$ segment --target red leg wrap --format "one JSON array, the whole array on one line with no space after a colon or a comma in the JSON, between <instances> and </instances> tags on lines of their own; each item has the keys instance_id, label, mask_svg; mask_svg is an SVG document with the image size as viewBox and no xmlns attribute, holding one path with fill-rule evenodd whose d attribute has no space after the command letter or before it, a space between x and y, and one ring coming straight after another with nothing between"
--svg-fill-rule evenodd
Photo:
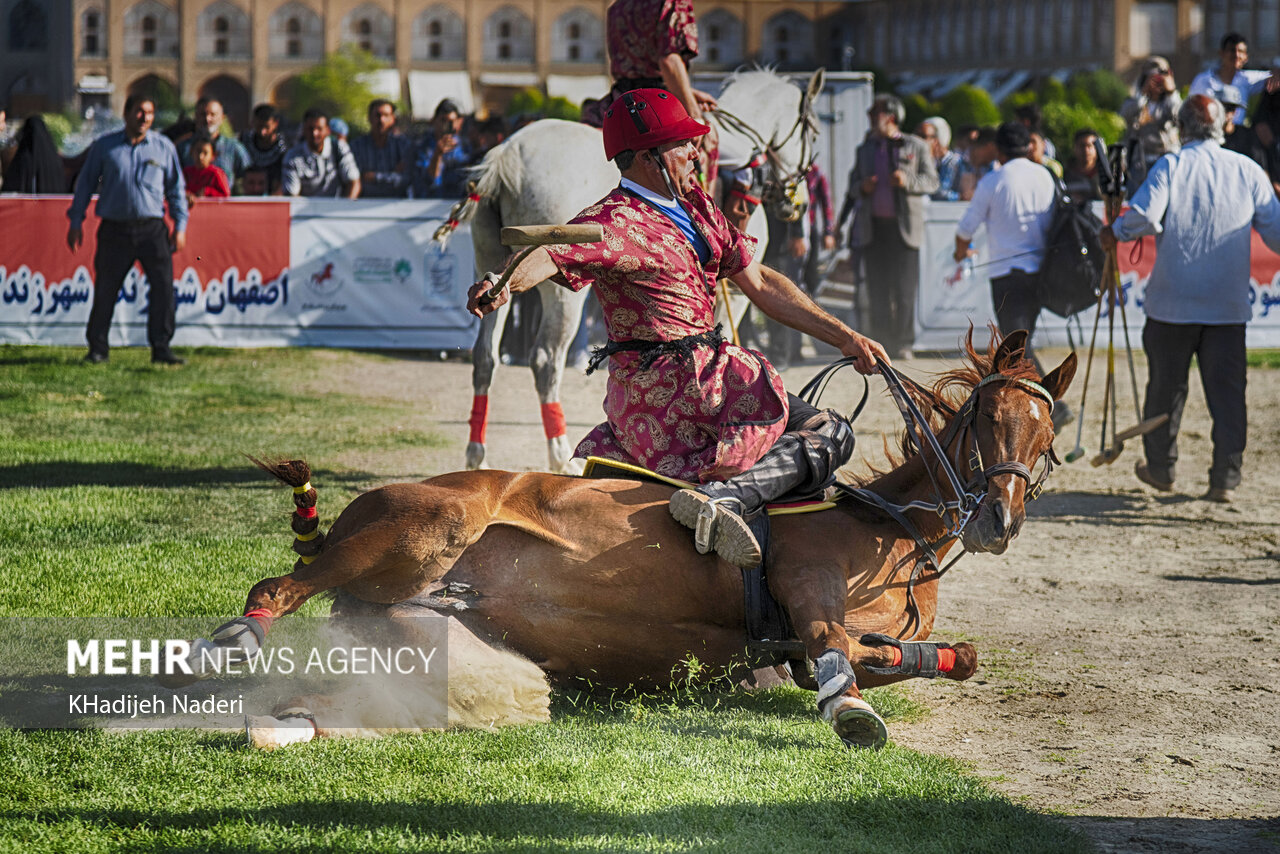
<instances>
[{"instance_id":1,"label":"red leg wrap","mask_svg":"<svg viewBox=\"0 0 1280 854\"><path fill-rule=\"evenodd\" d=\"M470 430L470 442L483 444L485 440L485 434L487 423L488 395L474 395L473 404L469 420Z\"/></svg>"},{"instance_id":2,"label":"red leg wrap","mask_svg":"<svg viewBox=\"0 0 1280 854\"><path fill-rule=\"evenodd\" d=\"M255 619L262 626L264 633L269 631L274 619L270 611L265 608L259 608L248 611L244 616Z\"/></svg>"},{"instance_id":3,"label":"red leg wrap","mask_svg":"<svg viewBox=\"0 0 1280 854\"><path fill-rule=\"evenodd\" d=\"M559 402L541 404L541 412L545 435L547 439L552 439L566 434L566 423L562 407Z\"/></svg>"},{"instance_id":4,"label":"red leg wrap","mask_svg":"<svg viewBox=\"0 0 1280 854\"><path fill-rule=\"evenodd\" d=\"M939 671L946 673L950 672L954 669L956 662L956 653L954 649L940 648L938 651L939 662L938 667Z\"/></svg>"}]
</instances>

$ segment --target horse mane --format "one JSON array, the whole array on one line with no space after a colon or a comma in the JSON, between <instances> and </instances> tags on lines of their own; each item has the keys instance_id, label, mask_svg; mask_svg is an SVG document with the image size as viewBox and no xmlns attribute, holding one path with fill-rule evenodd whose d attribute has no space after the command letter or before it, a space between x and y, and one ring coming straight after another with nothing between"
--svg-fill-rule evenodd
<instances>
[{"instance_id":1,"label":"horse mane","mask_svg":"<svg viewBox=\"0 0 1280 854\"><path fill-rule=\"evenodd\" d=\"M1042 379L1033 362L1026 357L1024 350L1016 350L997 362L997 352L1003 337L995 326L991 325L991 337L985 352L979 352L973 342L974 330L971 324L964 340L962 355L965 361L961 366L941 374L931 386L920 388L907 384L906 389L935 433L942 430L948 417L961 405L983 379L995 374L1038 382ZM886 447L889 469L882 470L873 467L869 473L853 479L853 486L864 487L903 465L919 454L911 440L909 430L904 426L897 450Z\"/></svg>"}]
</instances>

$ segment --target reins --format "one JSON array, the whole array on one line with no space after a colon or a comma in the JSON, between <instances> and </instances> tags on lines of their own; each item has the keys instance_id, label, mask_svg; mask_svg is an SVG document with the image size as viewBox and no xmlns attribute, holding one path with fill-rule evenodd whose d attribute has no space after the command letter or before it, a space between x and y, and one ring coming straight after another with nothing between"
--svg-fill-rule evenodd
<instances>
[{"instance_id":1,"label":"reins","mask_svg":"<svg viewBox=\"0 0 1280 854\"><path fill-rule=\"evenodd\" d=\"M804 90L796 119L780 142L773 143L765 140L762 135L744 120L732 113L718 107L711 113L722 125L747 137L756 149L764 154L770 165L770 171L773 183L781 186L784 196L793 204L794 195L817 156L808 132L817 128L812 108L812 100L808 92ZM783 173L781 159L777 152L790 141L799 130L801 150L796 169L791 172Z\"/></svg>"},{"instance_id":2,"label":"reins","mask_svg":"<svg viewBox=\"0 0 1280 854\"><path fill-rule=\"evenodd\" d=\"M990 478L1007 474L1022 478L1028 485L1028 501L1037 498L1057 459L1052 446L1043 454L1045 465L1038 479L1033 480L1031 468L1016 460L1001 461L985 467L973 428L977 417L976 401L982 387L997 382L1009 383L1053 405L1053 397L1039 382L998 373L989 375L975 384L964 403L954 410L931 391L879 360L875 363L906 423L908 439L922 460L936 500L932 502L915 500L900 505L869 489L836 482L836 490L882 512L900 525L917 545L919 553L907 580L907 603L916 624L912 639L920 632L920 611L914 595L914 587L924 568L932 568L940 579L965 553L962 543L958 554L941 566L937 550L958 539L987 494ZM945 519L951 513L951 520L942 537L930 542L906 514L912 510L930 511ZM847 356L825 367L802 389L799 396L815 406L833 373L855 361ZM927 419L906 389L908 385L951 418L941 438L932 430ZM972 476L964 483L959 474L966 436L972 438L967 464ZM855 420L867 400L866 380L864 376L864 394L849 420ZM934 469L940 469L953 499L948 500ZM948 457L944 449L957 439L954 459ZM925 452L926 446L937 464L931 464Z\"/></svg>"}]
</instances>

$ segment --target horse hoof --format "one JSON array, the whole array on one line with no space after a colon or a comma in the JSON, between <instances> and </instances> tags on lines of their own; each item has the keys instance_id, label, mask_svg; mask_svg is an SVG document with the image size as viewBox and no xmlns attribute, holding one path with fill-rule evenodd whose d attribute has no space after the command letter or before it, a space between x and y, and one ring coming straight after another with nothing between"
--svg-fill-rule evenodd
<instances>
[{"instance_id":1,"label":"horse hoof","mask_svg":"<svg viewBox=\"0 0 1280 854\"><path fill-rule=\"evenodd\" d=\"M474 442L470 442L467 447L465 458L465 468L468 470L476 470L484 467L485 453L485 447L482 443Z\"/></svg>"},{"instance_id":2,"label":"horse hoof","mask_svg":"<svg viewBox=\"0 0 1280 854\"><path fill-rule=\"evenodd\" d=\"M888 734L885 722L864 700L847 697L840 700L832 715L832 726L835 732L847 747L867 748L879 751L886 744Z\"/></svg>"},{"instance_id":3,"label":"horse hoof","mask_svg":"<svg viewBox=\"0 0 1280 854\"><path fill-rule=\"evenodd\" d=\"M269 751L292 744L307 743L315 737L316 730L312 720L300 717L290 717L282 720L269 716L245 716L245 731L249 745L255 748Z\"/></svg>"}]
</instances>

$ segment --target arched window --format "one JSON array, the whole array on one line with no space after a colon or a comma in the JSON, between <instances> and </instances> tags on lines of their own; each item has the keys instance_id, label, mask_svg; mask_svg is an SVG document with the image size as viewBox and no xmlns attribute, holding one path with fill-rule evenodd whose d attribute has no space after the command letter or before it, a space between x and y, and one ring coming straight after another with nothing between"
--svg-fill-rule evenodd
<instances>
[{"instance_id":1,"label":"arched window","mask_svg":"<svg viewBox=\"0 0 1280 854\"><path fill-rule=\"evenodd\" d=\"M722 9L715 9L705 15L700 22L700 58L711 64L723 66L735 66L743 62L743 27L741 21L732 13Z\"/></svg>"},{"instance_id":2,"label":"arched window","mask_svg":"<svg viewBox=\"0 0 1280 854\"><path fill-rule=\"evenodd\" d=\"M773 16L766 22L763 32L761 55L764 62L781 66L809 66L813 64L813 55L814 51L812 25L808 19L794 11L786 11Z\"/></svg>"},{"instance_id":3,"label":"arched window","mask_svg":"<svg viewBox=\"0 0 1280 854\"><path fill-rule=\"evenodd\" d=\"M464 21L455 10L443 2L425 9L415 20L412 30L412 56L416 60L451 62L462 62L465 58L466 37Z\"/></svg>"},{"instance_id":4,"label":"arched window","mask_svg":"<svg viewBox=\"0 0 1280 854\"><path fill-rule=\"evenodd\" d=\"M380 7L372 3L366 3L348 14L343 20L342 33L344 42L353 43L380 59L394 60L394 25L390 16Z\"/></svg>"},{"instance_id":5,"label":"arched window","mask_svg":"<svg viewBox=\"0 0 1280 854\"><path fill-rule=\"evenodd\" d=\"M510 6L504 6L495 11L485 20L483 28L484 57L485 61L510 62L531 62L533 58L533 25L531 19L518 9Z\"/></svg>"},{"instance_id":6,"label":"arched window","mask_svg":"<svg viewBox=\"0 0 1280 854\"><path fill-rule=\"evenodd\" d=\"M124 52L125 56L168 57L178 56L178 24L176 11L156 0L141 0L125 10L123 22Z\"/></svg>"},{"instance_id":7,"label":"arched window","mask_svg":"<svg viewBox=\"0 0 1280 854\"><path fill-rule=\"evenodd\" d=\"M600 18L586 8L576 7L561 15L553 24L552 43L552 62L604 62L603 24Z\"/></svg>"},{"instance_id":8,"label":"arched window","mask_svg":"<svg viewBox=\"0 0 1280 854\"><path fill-rule=\"evenodd\" d=\"M323 26L320 16L304 3L296 1L283 5L273 13L268 22L268 49L270 58L292 60L314 60L323 57Z\"/></svg>"},{"instance_id":9,"label":"arched window","mask_svg":"<svg viewBox=\"0 0 1280 854\"><path fill-rule=\"evenodd\" d=\"M106 50L102 11L94 8L89 8L82 13L81 22L81 56L105 56Z\"/></svg>"},{"instance_id":10,"label":"arched window","mask_svg":"<svg viewBox=\"0 0 1280 854\"><path fill-rule=\"evenodd\" d=\"M250 22L247 14L230 0L218 0L208 6L198 15L196 25L196 43L197 55L204 58L248 58L251 52L250 35Z\"/></svg>"}]
</instances>

